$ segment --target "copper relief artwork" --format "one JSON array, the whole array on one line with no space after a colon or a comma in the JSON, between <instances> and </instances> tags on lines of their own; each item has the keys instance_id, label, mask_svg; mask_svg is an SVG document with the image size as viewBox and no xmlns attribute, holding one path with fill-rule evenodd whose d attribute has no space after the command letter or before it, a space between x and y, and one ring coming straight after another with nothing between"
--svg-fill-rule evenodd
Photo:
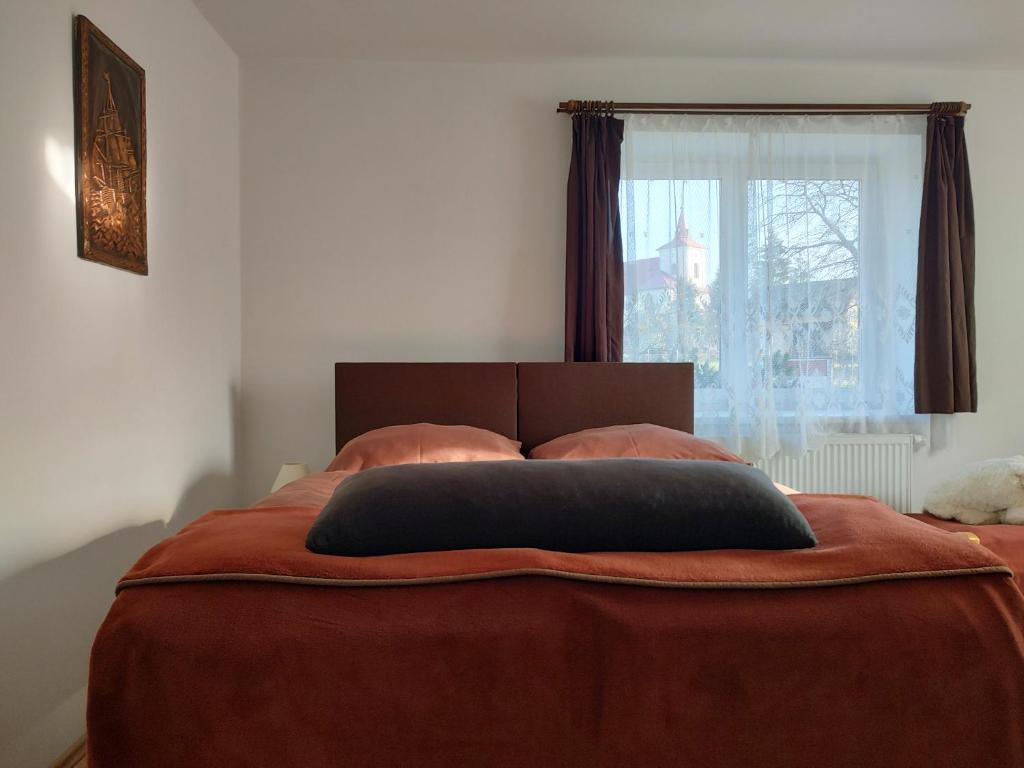
<instances>
[{"instance_id":1,"label":"copper relief artwork","mask_svg":"<svg viewBox=\"0 0 1024 768\"><path fill-rule=\"evenodd\" d=\"M75 19L76 104L76 159L79 255L84 258L141 274L147 274L145 84L145 71L82 15Z\"/></svg>"}]
</instances>

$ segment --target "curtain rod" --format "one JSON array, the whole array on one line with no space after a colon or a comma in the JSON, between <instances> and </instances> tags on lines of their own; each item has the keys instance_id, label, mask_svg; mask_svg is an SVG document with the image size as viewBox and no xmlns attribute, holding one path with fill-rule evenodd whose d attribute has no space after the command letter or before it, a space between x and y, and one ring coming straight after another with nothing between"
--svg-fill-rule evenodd
<instances>
[{"instance_id":1,"label":"curtain rod","mask_svg":"<svg viewBox=\"0 0 1024 768\"><path fill-rule=\"evenodd\" d=\"M583 100L571 100L558 103L557 113L648 114L686 114L707 115L730 114L767 115L866 115L883 114L906 115L947 115L964 116L972 106L967 102L936 102L928 104L861 104L825 103L819 104L773 103L639 103Z\"/></svg>"}]
</instances>

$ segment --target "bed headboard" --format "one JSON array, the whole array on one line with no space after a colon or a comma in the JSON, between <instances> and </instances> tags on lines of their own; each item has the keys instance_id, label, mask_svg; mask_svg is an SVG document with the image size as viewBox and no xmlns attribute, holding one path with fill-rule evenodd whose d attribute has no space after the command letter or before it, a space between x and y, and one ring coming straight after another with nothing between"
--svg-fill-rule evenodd
<instances>
[{"instance_id":1,"label":"bed headboard","mask_svg":"<svg viewBox=\"0 0 1024 768\"><path fill-rule=\"evenodd\" d=\"M518 368L518 437L525 452L542 443L564 434L591 428L620 424L651 423L689 432L693 432L693 368L691 363L519 363Z\"/></svg>"},{"instance_id":2,"label":"bed headboard","mask_svg":"<svg viewBox=\"0 0 1024 768\"><path fill-rule=\"evenodd\" d=\"M398 424L424 422L478 426L522 441L524 451L562 434L595 427L647 422L693 432L693 366L685 363L335 363L336 450L353 437L371 429Z\"/></svg>"},{"instance_id":3,"label":"bed headboard","mask_svg":"<svg viewBox=\"0 0 1024 768\"><path fill-rule=\"evenodd\" d=\"M426 422L441 424L461 424L483 428L516 439L517 431L516 398L516 367L514 363L335 363L336 451L352 438L372 429L399 424Z\"/></svg>"}]
</instances>

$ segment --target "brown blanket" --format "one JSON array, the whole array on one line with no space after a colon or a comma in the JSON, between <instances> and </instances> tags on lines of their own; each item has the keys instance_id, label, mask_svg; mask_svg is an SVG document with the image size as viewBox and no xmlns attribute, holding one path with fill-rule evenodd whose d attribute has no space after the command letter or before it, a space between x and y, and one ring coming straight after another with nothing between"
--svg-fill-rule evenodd
<instances>
[{"instance_id":1,"label":"brown blanket","mask_svg":"<svg viewBox=\"0 0 1024 768\"><path fill-rule=\"evenodd\" d=\"M329 472L289 486L251 509L213 512L148 552L128 574L94 646L89 693L90 766L454 766L935 766L1024 765L1024 602L1002 562L985 548L900 516L864 497L794 496L821 542L816 549L785 552L601 553L582 556L522 549L349 558L312 555L302 546L306 529L342 475Z\"/></svg>"}]
</instances>

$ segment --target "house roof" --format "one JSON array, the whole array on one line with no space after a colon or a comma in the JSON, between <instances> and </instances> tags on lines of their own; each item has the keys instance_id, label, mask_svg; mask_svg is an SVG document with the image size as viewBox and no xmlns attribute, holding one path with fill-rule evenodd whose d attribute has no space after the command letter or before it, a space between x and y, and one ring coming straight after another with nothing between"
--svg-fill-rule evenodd
<instances>
[{"instance_id":1,"label":"house roof","mask_svg":"<svg viewBox=\"0 0 1024 768\"><path fill-rule=\"evenodd\" d=\"M624 279L627 292L635 290L640 291L676 288L676 278L660 269L660 258L648 258L646 259L631 260L624 262Z\"/></svg>"},{"instance_id":2,"label":"house roof","mask_svg":"<svg viewBox=\"0 0 1024 768\"><path fill-rule=\"evenodd\" d=\"M777 313L793 314L798 313L802 315L841 311L855 301L859 285L859 277L849 277L814 281L787 283L772 286L772 303Z\"/></svg>"}]
</instances>

